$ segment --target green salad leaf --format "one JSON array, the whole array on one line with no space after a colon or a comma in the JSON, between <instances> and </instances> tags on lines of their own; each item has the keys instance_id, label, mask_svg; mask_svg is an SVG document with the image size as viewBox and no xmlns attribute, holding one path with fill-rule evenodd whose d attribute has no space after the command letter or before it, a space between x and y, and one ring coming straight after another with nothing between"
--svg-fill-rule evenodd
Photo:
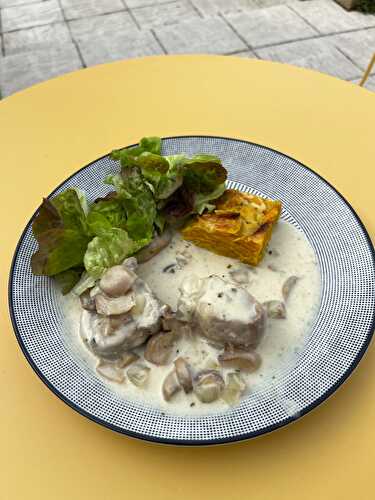
<instances>
[{"instance_id":1,"label":"green salad leaf","mask_svg":"<svg viewBox=\"0 0 375 500\"><path fill-rule=\"evenodd\" d=\"M185 162L184 182L188 189L196 193L209 193L215 189L227 179L227 170L223 167L219 158L213 155L201 154L197 154Z\"/></svg>"},{"instance_id":2,"label":"green salad leaf","mask_svg":"<svg viewBox=\"0 0 375 500\"><path fill-rule=\"evenodd\" d=\"M202 193L196 193L194 201L194 207L193 212L201 215L205 210L209 212L215 209L215 204L209 203L209 202L214 200L220 197L224 192L226 188L225 183L223 183L218 185L216 189L208 194Z\"/></svg>"},{"instance_id":3,"label":"green salad leaf","mask_svg":"<svg viewBox=\"0 0 375 500\"><path fill-rule=\"evenodd\" d=\"M103 199L98 201L91 206L87 218L87 223L90 234L99 236L103 233L114 227L117 228L125 228L126 224L126 212L121 200L116 197L111 199Z\"/></svg>"},{"instance_id":4,"label":"green salad leaf","mask_svg":"<svg viewBox=\"0 0 375 500\"><path fill-rule=\"evenodd\" d=\"M68 269L57 274L54 277L60 287L62 294L65 295L70 292L79 281L84 270L84 266L80 266L80 267Z\"/></svg>"},{"instance_id":5,"label":"green salad leaf","mask_svg":"<svg viewBox=\"0 0 375 500\"><path fill-rule=\"evenodd\" d=\"M146 152L151 153L157 155L161 155L161 139L158 137L145 137L140 140L139 145L131 148L126 148L112 151L111 156L114 160L119 160L122 166L122 167L126 167L137 166L137 157Z\"/></svg>"},{"instance_id":6,"label":"green salad leaf","mask_svg":"<svg viewBox=\"0 0 375 500\"><path fill-rule=\"evenodd\" d=\"M45 275L52 276L62 272L73 267L80 266L83 261L83 257L86 250L89 239L87 229L86 218L76 192L74 189L68 189L51 200L45 198L33 223L33 232L38 244L38 249L32 257L31 262L32 270L35 275Z\"/></svg>"},{"instance_id":7,"label":"green salad leaf","mask_svg":"<svg viewBox=\"0 0 375 500\"><path fill-rule=\"evenodd\" d=\"M147 244L150 240L142 240L134 241L124 229L113 228L95 237L88 243L84 258L84 265L89 275L95 278L100 278L103 273L107 268L120 263L127 257L132 255L141 248Z\"/></svg>"},{"instance_id":8,"label":"green salad leaf","mask_svg":"<svg viewBox=\"0 0 375 500\"><path fill-rule=\"evenodd\" d=\"M219 158L213 155L197 154L190 159L184 154L161 156L161 139L157 137L143 137L138 146L113 151L110 156L121 163L121 173L107 176L104 182L114 186L114 190L89 205L84 192L77 188L70 188L51 199L44 199L32 227L39 248L32 257L32 272L37 275L55 276L64 294L74 288L74 292L79 293L92 286L107 268L119 263L151 242L156 233L161 234L168 224L182 225L191 214L198 214L215 209L213 201L224 192L227 173Z\"/></svg>"},{"instance_id":9,"label":"green salad leaf","mask_svg":"<svg viewBox=\"0 0 375 500\"><path fill-rule=\"evenodd\" d=\"M151 241L153 234L154 223L156 215L156 205L154 197L150 189L145 182L138 167L130 167L132 168L123 169L121 174L117 174L106 177L105 182L113 185L116 189L117 195L125 210L126 216L126 229L130 238L136 241L140 240Z\"/></svg>"}]
</instances>

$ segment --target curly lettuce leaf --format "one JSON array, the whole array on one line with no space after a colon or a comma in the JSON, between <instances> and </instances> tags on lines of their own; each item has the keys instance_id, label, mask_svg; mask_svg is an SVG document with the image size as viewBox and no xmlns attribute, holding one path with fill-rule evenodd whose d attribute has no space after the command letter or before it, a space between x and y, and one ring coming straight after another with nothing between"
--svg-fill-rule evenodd
<instances>
[{"instance_id":1,"label":"curly lettuce leaf","mask_svg":"<svg viewBox=\"0 0 375 500\"><path fill-rule=\"evenodd\" d=\"M87 231L87 227L86 218L75 189L69 189L50 200L44 199L32 227L34 235L38 243L38 249L32 257L31 262L32 271L36 275L44 275L53 276L70 268L80 266L83 261L83 257L86 250L87 244L90 238Z\"/></svg>"},{"instance_id":2,"label":"curly lettuce leaf","mask_svg":"<svg viewBox=\"0 0 375 500\"><path fill-rule=\"evenodd\" d=\"M149 239L135 241L131 239L125 230L117 228L113 228L94 238L89 243L84 258L84 265L89 275L94 278L99 278L106 269L120 263L126 258L132 255L142 247L149 243Z\"/></svg>"},{"instance_id":3,"label":"curly lettuce leaf","mask_svg":"<svg viewBox=\"0 0 375 500\"><path fill-rule=\"evenodd\" d=\"M215 204L209 203L209 202L214 200L220 197L224 192L226 188L225 183L222 183L213 191L207 194L202 193L198 193L195 195L194 206L193 212L201 215L205 210L210 212L215 209Z\"/></svg>"},{"instance_id":4,"label":"curly lettuce leaf","mask_svg":"<svg viewBox=\"0 0 375 500\"><path fill-rule=\"evenodd\" d=\"M93 204L90 209L87 218L87 223L90 234L95 235L100 235L105 232L114 227L119 228L125 228L126 224L126 215L125 210L120 200L117 198L102 199Z\"/></svg>"},{"instance_id":5,"label":"curly lettuce leaf","mask_svg":"<svg viewBox=\"0 0 375 500\"><path fill-rule=\"evenodd\" d=\"M124 207L126 215L126 229L130 237L134 240L151 240L153 236L153 228L156 215L156 204L153 194L150 189L146 184L138 168L134 167L125 169L121 173L106 177L105 183L114 185L118 194L118 197Z\"/></svg>"},{"instance_id":6,"label":"curly lettuce leaf","mask_svg":"<svg viewBox=\"0 0 375 500\"><path fill-rule=\"evenodd\" d=\"M140 140L139 145L131 148L126 148L112 151L111 156L114 160L119 160L123 168L124 167L128 167L137 166L136 158L142 154L146 152L151 153L156 155L160 155L161 151L161 139L158 137L145 137Z\"/></svg>"},{"instance_id":7,"label":"curly lettuce leaf","mask_svg":"<svg viewBox=\"0 0 375 500\"><path fill-rule=\"evenodd\" d=\"M213 155L201 154L197 154L185 162L184 169L184 183L188 189L196 193L210 193L226 180L227 176L227 172L225 168L221 163L221 159Z\"/></svg>"}]
</instances>

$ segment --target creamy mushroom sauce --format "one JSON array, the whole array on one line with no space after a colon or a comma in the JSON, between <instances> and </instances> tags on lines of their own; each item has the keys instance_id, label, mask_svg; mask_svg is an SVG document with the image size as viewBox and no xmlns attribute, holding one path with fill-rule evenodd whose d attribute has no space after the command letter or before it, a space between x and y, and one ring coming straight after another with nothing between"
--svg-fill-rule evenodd
<instances>
[{"instance_id":1,"label":"creamy mushroom sauce","mask_svg":"<svg viewBox=\"0 0 375 500\"><path fill-rule=\"evenodd\" d=\"M284 373L292 369L307 339L318 310L320 301L320 274L314 251L303 234L291 224L280 221L275 228L264 259L256 268L242 264L236 260L211 253L184 240L176 233L168 246L149 261L139 266L136 272L148 284L159 299L176 309L179 294L178 290L183 280L194 275L201 277L216 275L246 289L260 302L282 299L282 286L290 275L299 277L286 302L286 319L267 319L265 334L257 349L262 359L261 367L253 373L240 372L247 385L245 395L270 384ZM182 355L196 371L207 368L219 369L224 377L235 369L221 368L217 362L218 350L208 344L204 338L182 338L176 342L174 355L167 366L156 366L142 359L142 364L151 367L149 379L145 388L137 388L127 380L121 384L102 379L111 389L123 398L136 401L159 408L163 411L175 414L192 415L210 414L226 410L230 407L221 399L208 404L200 402L193 393L187 394L180 390L169 402L164 401L161 391L163 381L173 368L173 359ZM79 335L79 318L82 310L78 298L70 294L61 298L63 311L70 325L68 329L70 345L94 372L97 360L84 346ZM143 347L134 350L143 356Z\"/></svg>"}]
</instances>

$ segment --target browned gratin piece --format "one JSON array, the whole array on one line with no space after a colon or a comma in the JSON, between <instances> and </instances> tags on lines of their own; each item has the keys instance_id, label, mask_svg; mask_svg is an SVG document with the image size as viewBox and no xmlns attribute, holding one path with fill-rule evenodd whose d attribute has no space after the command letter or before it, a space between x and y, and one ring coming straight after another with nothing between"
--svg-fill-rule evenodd
<instances>
[{"instance_id":1,"label":"browned gratin piece","mask_svg":"<svg viewBox=\"0 0 375 500\"><path fill-rule=\"evenodd\" d=\"M268 243L271 237L273 228L279 218L281 210L281 202L263 198L235 190L229 189L215 202L216 208L213 212L196 217L187 224L182 230L183 237L199 246L221 255L235 258L247 264L256 265L261 261Z\"/></svg>"}]
</instances>

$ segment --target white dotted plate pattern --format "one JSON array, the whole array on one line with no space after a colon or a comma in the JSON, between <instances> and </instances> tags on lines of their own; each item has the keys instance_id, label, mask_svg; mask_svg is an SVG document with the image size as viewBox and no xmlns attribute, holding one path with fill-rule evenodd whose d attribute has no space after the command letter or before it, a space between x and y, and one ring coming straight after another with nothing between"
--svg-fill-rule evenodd
<instances>
[{"instance_id":1,"label":"white dotted plate pattern","mask_svg":"<svg viewBox=\"0 0 375 500\"><path fill-rule=\"evenodd\" d=\"M12 320L19 343L30 364L48 387L75 410L97 422L121 433L152 441L188 445L211 444L242 440L270 431L300 417L328 397L346 378L358 363L370 341L374 324L375 294L374 250L364 227L350 206L330 185L311 170L283 154L255 144L233 139L189 136L163 139L163 154L206 152L218 155L229 172L229 186L282 200L284 208L282 217L291 222L304 232L315 250L321 271L322 285L321 307L305 348L300 354L296 364L286 371L271 385L250 395L237 407L221 414L199 417L186 417L169 415L140 403L126 401L110 391L106 385L89 370L76 352L64 339L64 317L56 298L59 292L50 279L31 275L30 259L36 247L29 222L22 235L15 253L9 284L9 297ZM81 169L56 189L52 195L73 185L85 190L90 200L105 194L110 189L101 182L106 174L119 170L118 164L106 156Z\"/></svg>"}]
</instances>

